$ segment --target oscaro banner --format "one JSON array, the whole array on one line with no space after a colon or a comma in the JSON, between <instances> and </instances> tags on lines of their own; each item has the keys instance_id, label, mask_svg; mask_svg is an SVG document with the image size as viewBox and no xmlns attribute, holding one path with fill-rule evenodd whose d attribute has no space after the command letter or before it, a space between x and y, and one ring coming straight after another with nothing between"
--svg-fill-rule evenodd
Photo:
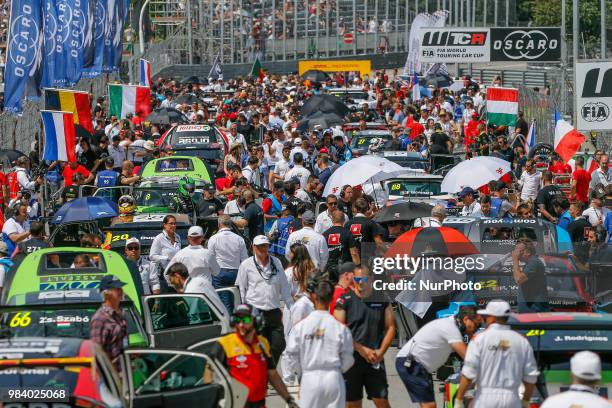
<instances>
[{"instance_id":1,"label":"oscaro banner","mask_svg":"<svg viewBox=\"0 0 612 408\"><path fill-rule=\"evenodd\" d=\"M576 64L576 83L577 129L586 131L595 130L612 130L612 117L611 113L612 105L612 61L605 61L599 60L588 62L580 62Z\"/></svg>"},{"instance_id":2,"label":"oscaro banner","mask_svg":"<svg viewBox=\"0 0 612 408\"><path fill-rule=\"evenodd\" d=\"M425 28L420 30L419 34L421 57L422 62L479 62L502 61L560 61L560 49L561 45L559 28L542 28L530 27L528 28L475 28L451 29Z\"/></svg>"}]
</instances>

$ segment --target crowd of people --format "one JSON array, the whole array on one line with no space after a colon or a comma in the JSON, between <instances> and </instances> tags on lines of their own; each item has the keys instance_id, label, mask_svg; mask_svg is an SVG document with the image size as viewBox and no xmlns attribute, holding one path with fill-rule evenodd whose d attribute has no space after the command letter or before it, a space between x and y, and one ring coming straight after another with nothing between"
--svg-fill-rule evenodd
<instances>
[{"instance_id":1,"label":"crowd of people","mask_svg":"<svg viewBox=\"0 0 612 408\"><path fill-rule=\"evenodd\" d=\"M512 163L513 172L476 190L466 186L454 198L437 204L419 226L440 228L450 207L460 207L461 216L506 219L543 218L567 230L573 242L586 244L574 254L583 269L594 259L609 259L612 239L612 179L608 155L600 149L593 158L595 165L587 169L583 156L576 157L573 169L555 155L549 162L527 157L516 136L527 134L527 122L521 113L515 129L487 127L482 115L486 97L482 85L467 77L462 91L433 89L420 100L412 100L409 88L390 73L380 71L368 78L335 76L325 83L304 83L296 75L217 80L204 85L184 84L169 78L158 78L152 86L151 107L176 108L193 124L214 124L228 139L227 153L218 165L214 183L205 186L202 201L192 201L195 183L190 177L180 179L172 211L199 216L218 216L218 229L207 241L202 227L193 225L185 237L177 234L177 216L167 214L147 256L140 255L142 244L137 238L126 239L124 256L138 267L144 294L176 292L205 293L236 327L236 332L221 339L213 354L229 368L231 373L249 386L249 407L265 406L265 377L290 404L295 404L286 387L301 383L300 406L361 406L364 391L377 407L389 406L387 372L383 359L397 333L390 302L368 302L372 287L363 246L383 248L414 225L400 222L378 223L372 219L381 209L375 198L358 185L344 185L336 194L322 195L332 173L354 158L342 126L298 130L302 103L339 85L369 93L375 107L367 104L348 114L345 121L358 122L361 129L377 118L391 130L392 137L382 149L418 152L423 159L460 152L465 157L492 155ZM40 184L54 185L61 191L59 205L88 192L84 187L134 186L141 180L140 171L149 160L172 155L171 147L154 143L170 126L150 123L138 112L119 118L108 114L107 100L102 96L92 103L94 133L77 139L77 162L42 163L36 140L28 157L19 157L0 177L4 218L0 248L2 267L7 268L13 257L44 247ZM397 367L413 401L427 407L434 403L431 375L453 350L466 360L458 401L472 381L482 388L506 389L513 394L496 406L516 406L519 385L524 384L528 400L538 373L529 345L523 341L511 353L524 359L507 372L497 372L485 357L490 350L487 344L517 341L507 325L509 306L504 302L491 302L484 311L465 309L455 318L427 325L399 352ZM122 348L116 341L126 332L116 314L122 283L110 278L100 286L105 292L105 305L92 321L92 336L115 360ZM527 242L512 253L516 266L513 277L520 286L535 275L531 269L519 267L519 260L538 270L530 261L535 254ZM481 315L485 315L489 330L465 348L462 335L472 335L482 323ZM243 305L235 309L228 293L217 293L215 289L238 286ZM570 192L566 195L553 181L557 174L571 174ZM548 311L545 298L531 303L524 311ZM238 358L237 346L250 356L248 366L261 371L249 372ZM119 206L134 211L134 199L128 196L119 198ZM191 94L202 101L190 104L176 102ZM318 203L325 203L325 209L317 214ZM95 247L102 243L89 236ZM580 365L574 374L581 378ZM4 271L0 270L0 291Z\"/></svg>"}]
</instances>

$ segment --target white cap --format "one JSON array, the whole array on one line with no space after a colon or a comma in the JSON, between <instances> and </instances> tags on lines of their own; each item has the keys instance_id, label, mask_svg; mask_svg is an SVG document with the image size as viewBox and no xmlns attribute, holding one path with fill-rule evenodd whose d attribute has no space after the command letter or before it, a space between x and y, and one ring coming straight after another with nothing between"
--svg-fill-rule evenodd
<instances>
[{"instance_id":1,"label":"white cap","mask_svg":"<svg viewBox=\"0 0 612 408\"><path fill-rule=\"evenodd\" d=\"M198 226L193 226L189 228L188 233L188 237L200 237L204 235L202 227Z\"/></svg>"},{"instance_id":2,"label":"white cap","mask_svg":"<svg viewBox=\"0 0 612 408\"><path fill-rule=\"evenodd\" d=\"M582 351L575 354L570 361L571 373L577 377L584 380L601 380L601 361L598 355L590 351Z\"/></svg>"},{"instance_id":3,"label":"white cap","mask_svg":"<svg viewBox=\"0 0 612 408\"><path fill-rule=\"evenodd\" d=\"M131 244L136 244L140 245L140 243L139 239L135 237L130 237L132 238L127 239L125 243L125 245L126 247L130 245Z\"/></svg>"},{"instance_id":4,"label":"white cap","mask_svg":"<svg viewBox=\"0 0 612 408\"><path fill-rule=\"evenodd\" d=\"M145 150L147 150L151 151L155 150L155 145L153 141L149 140L145 142L143 146Z\"/></svg>"},{"instance_id":5,"label":"white cap","mask_svg":"<svg viewBox=\"0 0 612 408\"><path fill-rule=\"evenodd\" d=\"M487 305L485 309L478 310L477 313L481 315L485 315L499 317L505 317L510 315L511 311L509 303L505 301L501 300L491 300Z\"/></svg>"},{"instance_id":6,"label":"white cap","mask_svg":"<svg viewBox=\"0 0 612 408\"><path fill-rule=\"evenodd\" d=\"M256 245L269 245L270 243L268 239L265 235L257 235L253 240L253 244Z\"/></svg>"},{"instance_id":7,"label":"white cap","mask_svg":"<svg viewBox=\"0 0 612 408\"><path fill-rule=\"evenodd\" d=\"M293 141L293 145L301 145L302 143L302 139L300 138L295 138Z\"/></svg>"}]
</instances>

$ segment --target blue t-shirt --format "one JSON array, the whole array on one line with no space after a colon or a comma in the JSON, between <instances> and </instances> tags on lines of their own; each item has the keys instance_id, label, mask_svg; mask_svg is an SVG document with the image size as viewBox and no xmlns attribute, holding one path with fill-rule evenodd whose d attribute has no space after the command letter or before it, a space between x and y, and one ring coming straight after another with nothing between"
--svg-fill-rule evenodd
<instances>
[{"instance_id":1,"label":"blue t-shirt","mask_svg":"<svg viewBox=\"0 0 612 408\"><path fill-rule=\"evenodd\" d=\"M607 215L603 224L604 227L607 232L608 236L608 243L612 245L612 212L609 212Z\"/></svg>"},{"instance_id":2,"label":"blue t-shirt","mask_svg":"<svg viewBox=\"0 0 612 408\"><path fill-rule=\"evenodd\" d=\"M558 221L558 226L566 230L567 231L569 224L574 220L567 209L561 216Z\"/></svg>"}]
</instances>

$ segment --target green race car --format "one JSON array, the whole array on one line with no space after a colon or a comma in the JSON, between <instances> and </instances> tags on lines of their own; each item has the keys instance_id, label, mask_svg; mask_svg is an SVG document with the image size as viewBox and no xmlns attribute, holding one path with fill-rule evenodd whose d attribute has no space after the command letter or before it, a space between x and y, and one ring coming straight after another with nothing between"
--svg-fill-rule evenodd
<instances>
[{"instance_id":1,"label":"green race car","mask_svg":"<svg viewBox=\"0 0 612 408\"><path fill-rule=\"evenodd\" d=\"M186 176L190 176L197 181L204 181L211 184L210 171L202 160L196 157L186 156L168 156L149 161L143 166L140 174L143 180L150 179L154 177L171 177L180 178Z\"/></svg>"},{"instance_id":2,"label":"green race car","mask_svg":"<svg viewBox=\"0 0 612 408\"><path fill-rule=\"evenodd\" d=\"M149 179L142 182L132 190L132 195L136 201L137 213L166 213L170 212L169 207L173 198L177 193L177 188L178 180L173 177L171 178L159 178ZM193 198L196 202L202 199L202 190L197 188L200 185L204 184L203 180L202 182L196 183L196 189Z\"/></svg>"}]
</instances>

